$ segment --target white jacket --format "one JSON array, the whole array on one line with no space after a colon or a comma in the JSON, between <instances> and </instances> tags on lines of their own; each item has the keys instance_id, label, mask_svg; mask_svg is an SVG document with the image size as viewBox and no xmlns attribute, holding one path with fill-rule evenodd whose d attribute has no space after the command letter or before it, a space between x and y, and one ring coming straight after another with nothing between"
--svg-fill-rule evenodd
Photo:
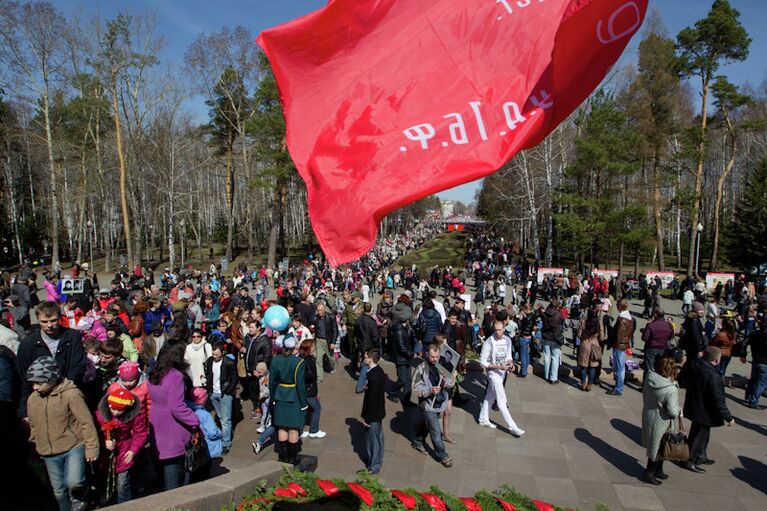
<instances>
[{"instance_id":1,"label":"white jacket","mask_svg":"<svg viewBox=\"0 0 767 511\"><path fill-rule=\"evenodd\" d=\"M212 347L206 340L198 344L191 343L186 347L184 360L189 366L187 373L191 379L194 387L200 387L205 386L206 382L204 365L207 360L212 354Z\"/></svg>"}]
</instances>

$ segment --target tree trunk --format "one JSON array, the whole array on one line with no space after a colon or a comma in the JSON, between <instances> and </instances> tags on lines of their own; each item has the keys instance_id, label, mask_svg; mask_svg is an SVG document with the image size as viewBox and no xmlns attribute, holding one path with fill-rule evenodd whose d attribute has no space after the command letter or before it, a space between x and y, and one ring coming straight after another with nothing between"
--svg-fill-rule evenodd
<instances>
[{"instance_id":1,"label":"tree trunk","mask_svg":"<svg viewBox=\"0 0 767 511\"><path fill-rule=\"evenodd\" d=\"M656 243L658 259L658 270L664 273L665 269L664 244L662 221L661 199L660 166L660 150L656 146L655 150L653 166L653 210L655 222L656 238Z\"/></svg>"},{"instance_id":2,"label":"tree trunk","mask_svg":"<svg viewBox=\"0 0 767 511\"><path fill-rule=\"evenodd\" d=\"M130 222L127 198L126 182L127 178L126 173L126 165L123 151L122 140L117 97L117 87L116 78L113 77L112 92L112 98L113 116L115 127L116 145L119 167L119 178L120 198L124 236L127 254L127 258L129 270L132 270L134 265Z\"/></svg>"},{"instance_id":3,"label":"tree trunk","mask_svg":"<svg viewBox=\"0 0 767 511\"><path fill-rule=\"evenodd\" d=\"M625 248L625 242L621 240L619 249L618 270L618 274L616 278L616 298L618 299L622 298L621 289L622 291L621 281L624 262Z\"/></svg>"},{"instance_id":4,"label":"tree trunk","mask_svg":"<svg viewBox=\"0 0 767 511\"><path fill-rule=\"evenodd\" d=\"M279 202L278 201L279 213L279 246L281 258L289 257L286 244L285 221L285 217L287 202L287 185L282 181L278 186Z\"/></svg>"},{"instance_id":5,"label":"tree trunk","mask_svg":"<svg viewBox=\"0 0 767 511\"><path fill-rule=\"evenodd\" d=\"M56 170L53 153L53 147L52 134L50 124L48 94L43 94L43 113L44 119L50 176L51 194L51 209L50 213L51 221L51 239L52 243L51 256L51 265L54 266L59 262L59 244L58 235L59 225L57 181Z\"/></svg>"},{"instance_id":6,"label":"tree trunk","mask_svg":"<svg viewBox=\"0 0 767 511\"><path fill-rule=\"evenodd\" d=\"M228 261L232 261L234 226L234 176L233 153L233 145L234 139L230 133L227 149L226 160L226 180L225 184L226 188L225 192L226 196L227 216L227 236L226 251L225 255Z\"/></svg>"},{"instance_id":7,"label":"tree trunk","mask_svg":"<svg viewBox=\"0 0 767 511\"><path fill-rule=\"evenodd\" d=\"M530 218L532 240L534 256L536 262L540 263L541 254L540 253L540 244L538 234L538 229L537 212L535 206L535 201L534 196L535 192L530 171L526 153L524 151L521 153L522 157L522 164L525 175L525 180Z\"/></svg>"},{"instance_id":8,"label":"tree trunk","mask_svg":"<svg viewBox=\"0 0 767 511\"><path fill-rule=\"evenodd\" d=\"M698 157L695 175L695 180L694 199L690 217L690 243L687 273L692 274L695 268L695 244L700 213L704 164L705 154L705 141L707 125L707 103L709 91L709 84L708 79L704 79L702 90L701 125L700 141L698 147Z\"/></svg>"},{"instance_id":9,"label":"tree trunk","mask_svg":"<svg viewBox=\"0 0 767 511\"><path fill-rule=\"evenodd\" d=\"M724 190L724 185L727 178L731 172L734 166L736 158L736 150L734 138L730 142L730 158L724 170L717 180L717 192L714 209L713 242L712 251L709 268L710 271L716 271L718 266L718 246L720 234L720 216Z\"/></svg>"}]
</instances>

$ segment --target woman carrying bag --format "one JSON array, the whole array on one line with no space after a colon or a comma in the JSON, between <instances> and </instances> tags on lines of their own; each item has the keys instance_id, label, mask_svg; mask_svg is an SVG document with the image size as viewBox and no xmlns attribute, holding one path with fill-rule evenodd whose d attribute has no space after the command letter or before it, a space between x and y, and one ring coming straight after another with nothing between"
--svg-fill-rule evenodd
<instances>
[{"instance_id":1,"label":"woman carrying bag","mask_svg":"<svg viewBox=\"0 0 767 511\"><path fill-rule=\"evenodd\" d=\"M300 434L305 424L305 413L307 409L306 374L306 365L304 360L295 355L296 337L291 334L286 334L282 340L282 353L272 359L270 370L269 388L273 401L273 425L277 429L278 439L275 447L280 461L296 465L301 448L300 443Z\"/></svg>"},{"instance_id":2,"label":"woman carrying bag","mask_svg":"<svg viewBox=\"0 0 767 511\"><path fill-rule=\"evenodd\" d=\"M658 359L654 371L649 371L643 389L642 441L648 457L646 470L639 479L656 486L669 477L663 472L664 439L668 432L673 432L681 421L681 409L679 405L679 387L676 380L678 372L675 360L667 357Z\"/></svg>"}]
</instances>

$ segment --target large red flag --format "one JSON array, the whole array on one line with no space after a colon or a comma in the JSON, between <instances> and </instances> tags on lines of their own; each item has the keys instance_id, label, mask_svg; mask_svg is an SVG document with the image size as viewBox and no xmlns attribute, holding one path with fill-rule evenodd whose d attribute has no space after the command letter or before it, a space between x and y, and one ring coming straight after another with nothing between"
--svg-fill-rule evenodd
<instances>
[{"instance_id":1,"label":"large red flag","mask_svg":"<svg viewBox=\"0 0 767 511\"><path fill-rule=\"evenodd\" d=\"M376 240L378 223L388 212L425 196L489 175L519 152L540 142L595 89L643 22L648 0L332 0L325 8L262 33L258 41L271 61L284 105L288 149L307 187L309 211L315 233L331 265L356 260L372 248Z\"/></svg>"}]
</instances>

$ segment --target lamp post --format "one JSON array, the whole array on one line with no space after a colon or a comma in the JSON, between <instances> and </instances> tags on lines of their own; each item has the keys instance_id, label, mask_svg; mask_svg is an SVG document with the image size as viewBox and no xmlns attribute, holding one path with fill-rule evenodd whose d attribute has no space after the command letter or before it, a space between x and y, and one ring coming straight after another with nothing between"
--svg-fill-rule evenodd
<instances>
[{"instance_id":1,"label":"lamp post","mask_svg":"<svg viewBox=\"0 0 767 511\"><path fill-rule=\"evenodd\" d=\"M91 270L95 273L95 269L93 265L93 223L90 219L87 221L87 225L89 236L89 250L90 266Z\"/></svg>"},{"instance_id":2,"label":"lamp post","mask_svg":"<svg viewBox=\"0 0 767 511\"><path fill-rule=\"evenodd\" d=\"M181 266L183 270L185 263L185 220L182 218L180 221L180 225L181 231L180 235L181 241Z\"/></svg>"},{"instance_id":3,"label":"lamp post","mask_svg":"<svg viewBox=\"0 0 767 511\"><path fill-rule=\"evenodd\" d=\"M696 253L695 270L696 278L699 274L699 258L701 239L702 233L704 226L699 222L696 227L697 231L697 240Z\"/></svg>"},{"instance_id":4,"label":"lamp post","mask_svg":"<svg viewBox=\"0 0 767 511\"><path fill-rule=\"evenodd\" d=\"M149 260L151 261L153 257L154 234L155 227L154 224L149 225L150 230L150 234L149 251Z\"/></svg>"}]
</instances>

